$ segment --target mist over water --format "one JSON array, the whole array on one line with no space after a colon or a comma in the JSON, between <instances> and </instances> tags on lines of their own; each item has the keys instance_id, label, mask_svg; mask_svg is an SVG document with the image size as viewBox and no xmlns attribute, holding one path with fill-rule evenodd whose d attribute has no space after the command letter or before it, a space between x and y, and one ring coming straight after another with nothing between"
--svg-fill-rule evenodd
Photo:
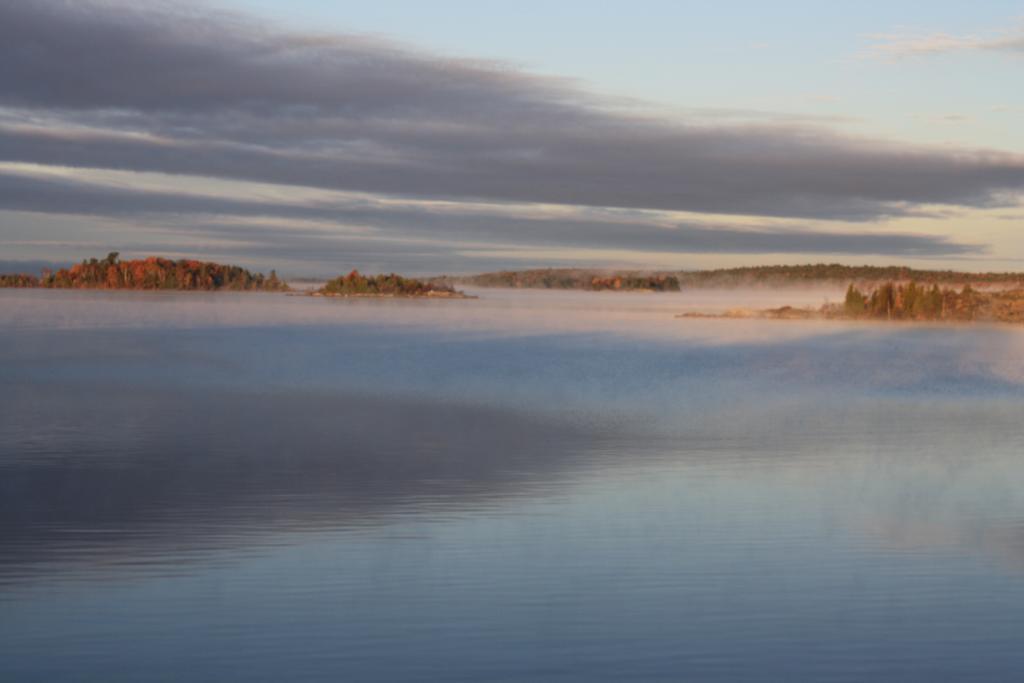
<instances>
[{"instance_id":1,"label":"mist over water","mask_svg":"<svg viewBox=\"0 0 1024 683\"><path fill-rule=\"evenodd\" d=\"M902 325L847 322L679 319L678 312L836 302L842 291L612 293L481 290L469 301L333 300L266 295L0 291L0 680L553 680L984 680L1024 671L1024 462L1024 330L1011 327Z\"/></svg>"}]
</instances>

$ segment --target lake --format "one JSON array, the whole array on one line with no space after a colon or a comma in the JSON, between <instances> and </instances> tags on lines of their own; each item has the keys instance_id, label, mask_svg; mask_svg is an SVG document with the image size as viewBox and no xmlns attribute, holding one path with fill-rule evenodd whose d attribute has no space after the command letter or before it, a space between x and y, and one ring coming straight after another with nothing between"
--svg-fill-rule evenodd
<instances>
[{"instance_id":1,"label":"lake","mask_svg":"<svg viewBox=\"0 0 1024 683\"><path fill-rule=\"evenodd\" d=\"M0 681L893 681L1010 680L1024 675L1024 328L677 318L676 313L839 300L838 291L649 294L479 290L477 300L333 300L275 295L0 290Z\"/></svg>"}]
</instances>

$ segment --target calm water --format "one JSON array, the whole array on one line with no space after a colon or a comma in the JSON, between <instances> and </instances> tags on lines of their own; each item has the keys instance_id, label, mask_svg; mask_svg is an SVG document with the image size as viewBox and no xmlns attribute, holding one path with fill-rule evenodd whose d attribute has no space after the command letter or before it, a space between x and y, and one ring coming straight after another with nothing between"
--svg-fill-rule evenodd
<instances>
[{"instance_id":1,"label":"calm water","mask_svg":"<svg viewBox=\"0 0 1024 683\"><path fill-rule=\"evenodd\" d=\"M485 291L478 301L337 301L277 296L0 291L0 681L540 681L1019 680L1024 674L1024 329L676 319L677 311L722 309L751 299L742 294L647 295ZM816 305L836 292L806 292L783 299Z\"/></svg>"}]
</instances>

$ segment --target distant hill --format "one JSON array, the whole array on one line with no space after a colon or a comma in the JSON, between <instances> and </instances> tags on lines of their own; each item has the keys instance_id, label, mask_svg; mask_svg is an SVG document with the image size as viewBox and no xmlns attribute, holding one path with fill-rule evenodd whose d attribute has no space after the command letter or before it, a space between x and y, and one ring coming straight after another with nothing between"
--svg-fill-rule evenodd
<instances>
[{"instance_id":1,"label":"distant hill","mask_svg":"<svg viewBox=\"0 0 1024 683\"><path fill-rule=\"evenodd\" d=\"M994 284L1015 285L1024 283L1024 273L1019 272L989 273L978 273L948 270L927 270L910 268L905 266L850 266L839 264L808 264L796 265L744 267L679 273L681 282L691 286L798 285L820 283L834 284L912 281L920 283L979 284Z\"/></svg>"},{"instance_id":2,"label":"distant hill","mask_svg":"<svg viewBox=\"0 0 1024 683\"><path fill-rule=\"evenodd\" d=\"M467 276L443 276L432 281L440 284L488 287L598 290L631 290L676 291L687 288L776 287L813 285L817 284L843 286L853 282L862 283L913 281L924 283L1024 286L1024 273L975 273L946 270L923 270L900 266L850 266L839 264L808 264L781 266L759 266L697 271L615 271L572 268L493 272Z\"/></svg>"},{"instance_id":3,"label":"distant hill","mask_svg":"<svg viewBox=\"0 0 1024 683\"><path fill-rule=\"evenodd\" d=\"M430 280L437 284L450 286L456 284L484 287L559 289L580 289L594 291L616 290L627 291L680 291L680 280L676 274L659 272L621 271L612 272L582 269L539 269L522 271L505 271L467 276L444 276Z\"/></svg>"}]
</instances>

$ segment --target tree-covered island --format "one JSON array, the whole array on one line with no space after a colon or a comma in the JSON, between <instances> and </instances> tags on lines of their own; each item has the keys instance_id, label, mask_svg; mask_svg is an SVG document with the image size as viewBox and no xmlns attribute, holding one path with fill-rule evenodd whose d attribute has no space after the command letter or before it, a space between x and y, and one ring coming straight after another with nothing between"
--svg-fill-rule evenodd
<instances>
[{"instance_id":1,"label":"tree-covered island","mask_svg":"<svg viewBox=\"0 0 1024 683\"><path fill-rule=\"evenodd\" d=\"M448 285L403 277L394 273L378 275L364 275L353 269L349 274L337 277L329 281L319 289L309 294L315 296L346 297L399 297L472 298Z\"/></svg>"},{"instance_id":2,"label":"tree-covered island","mask_svg":"<svg viewBox=\"0 0 1024 683\"><path fill-rule=\"evenodd\" d=\"M1024 323L1024 288L983 291L965 285L960 289L941 287L937 284L924 285L911 281L906 283L886 282L864 290L853 284L848 285L843 303L828 303L817 309L787 306L765 310L735 309L719 314L685 313L676 317L754 318L777 319L830 319L908 321L979 322Z\"/></svg>"},{"instance_id":3,"label":"tree-covered island","mask_svg":"<svg viewBox=\"0 0 1024 683\"><path fill-rule=\"evenodd\" d=\"M104 259L87 259L73 266L52 271L45 271L39 276L24 274L0 275L0 287L17 288L195 291L288 291L288 286L272 270L269 276L252 272L242 267L187 259L173 260L152 256L144 259L120 260L118 252L112 252Z\"/></svg>"},{"instance_id":4,"label":"tree-covered island","mask_svg":"<svg viewBox=\"0 0 1024 683\"><path fill-rule=\"evenodd\" d=\"M0 274L0 288L204 291L245 291L290 292L290 287L271 270L269 277L237 266L186 259L174 260L153 256L144 259L120 260L118 252L112 252L104 259L87 259L71 267L44 271L39 276L27 274ZM398 274L364 275L355 270L333 279L320 288L307 294L318 296L359 297L409 297L472 298L448 285L404 277Z\"/></svg>"},{"instance_id":5,"label":"tree-covered island","mask_svg":"<svg viewBox=\"0 0 1024 683\"><path fill-rule=\"evenodd\" d=\"M976 290L968 284L958 291L953 288L941 288L936 284L924 286L913 281L903 284L888 282L875 287L869 291L862 291L852 283L848 288L843 303L825 307L824 314L835 317L887 320L1024 322L1024 288L986 291Z\"/></svg>"}]
</instances>

